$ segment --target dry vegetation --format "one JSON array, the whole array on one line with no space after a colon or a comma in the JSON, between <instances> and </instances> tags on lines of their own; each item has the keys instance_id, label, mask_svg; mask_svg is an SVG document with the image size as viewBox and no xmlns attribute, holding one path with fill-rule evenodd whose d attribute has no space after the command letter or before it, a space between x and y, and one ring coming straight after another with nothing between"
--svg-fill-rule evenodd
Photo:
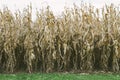
<instances>
[{"instance_id":1,"label":"dry vegetation","mask_svg":"<svg viewBox=\"0 0 120 80\"><path fill-rule=\"evenodd\" d=\"M32 21L32 8L33 7L29 6L22 12L18 11L16 13L12 14L10 10L7 8L2 9L4 10L0 10L0 72L11 72L26 70L29 72L36 71L40 72L67 71L92 71L97 70L110 71L119 72L120 70L120 13L120 9L113 6L114 5L107 6L101 9L96 9L92 6L88 6L82 3L81 7L74 5L74 8L70 9L66 8L64 12L62 13L61 17L56 17L48 7L46 9L36 12L37 17L35 21Z\"/></svg>"}]
</instances>

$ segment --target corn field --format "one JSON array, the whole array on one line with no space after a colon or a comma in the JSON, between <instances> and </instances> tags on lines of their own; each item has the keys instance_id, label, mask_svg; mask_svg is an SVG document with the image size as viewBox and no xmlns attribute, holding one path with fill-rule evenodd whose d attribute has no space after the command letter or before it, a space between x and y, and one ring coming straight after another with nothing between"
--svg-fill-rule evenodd
<instances>
[{"instance_id":1,"label":"corn field","mask_svg":"<svg viewBox=\"0 0 120 80\"><path fill-rule=\"evenodd\" d=\"M22 12L18 10L14 13L13 13L6 7L0 10L0 73L4 72L9 73L11 73L19 71L23 71L31 73L32 72L48 72L71 71L83 71L87 72L92 71L106 71L119 72L120 70L120 9L111 4L110 6L106 6L100 9L94 8L94 6L83 4L80 7L76 6L75 4L73 8L65 8L63 13L59 16L55 16L53 12L50 10L49 6L45 9L41 9L40 11L36 11L36 20L32 21L32 6L30 5L23 10Z\"/></svg>"}]
</instances>

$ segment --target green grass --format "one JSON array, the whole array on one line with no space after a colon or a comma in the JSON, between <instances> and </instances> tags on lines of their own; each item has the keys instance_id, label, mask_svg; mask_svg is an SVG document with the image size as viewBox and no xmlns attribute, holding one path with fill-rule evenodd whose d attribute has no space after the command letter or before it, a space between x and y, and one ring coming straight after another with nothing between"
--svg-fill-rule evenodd
<instances>
[{"instance_id":1,"label":"green grass","mask_svg":"<svg viewBox=\"0 0 120 80\"><path fill-rule=\"evenodd\" d=\"M113 74L115 75L111 74L65 74L61 73L63 74L57 74L59 73L55 74L56 73L50 74L41 74L38 73L34 74L0 74L0 80L120 80L120 75L118 74Z\"/></svg>"}]
</instances>

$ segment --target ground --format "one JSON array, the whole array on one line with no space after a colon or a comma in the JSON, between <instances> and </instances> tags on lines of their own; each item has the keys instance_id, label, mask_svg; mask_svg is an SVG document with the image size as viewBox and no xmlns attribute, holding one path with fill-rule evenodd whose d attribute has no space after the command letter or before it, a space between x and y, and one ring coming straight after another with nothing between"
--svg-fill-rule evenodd
<instances>
[{"instance_id":1,"label":"ground","mask_svg":"<svg viewBox=\"0 0 120 80\"><path fill-rule=\"evenodd\" d=\"M27 74L23 73L20 73L16 74L0 74L0 80L120 80L120 74L72 74L68 73L70 74L66 73L54 73L44 74L46 73L42 74L43 73L39 74L41 73Z\"/></svg>"}]
</instances>

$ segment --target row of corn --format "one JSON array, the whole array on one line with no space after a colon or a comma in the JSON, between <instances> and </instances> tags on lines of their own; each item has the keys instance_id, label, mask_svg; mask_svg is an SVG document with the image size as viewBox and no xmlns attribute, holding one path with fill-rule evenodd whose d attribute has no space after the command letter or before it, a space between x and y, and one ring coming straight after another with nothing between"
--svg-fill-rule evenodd
<instances>
[{"instance_id":1,"label":"row of corn","mask_svg":"<svg viewBox=\"0 0 120 80\"><path fill-rule=\"evenodd\" d=\"M29 6L22 11L22 12L18 10L14 14L6 7L1 10L0 11L0 72L9 72L11 73L19 71L38 72L48 72L71 71L79 71L83 72L103 70L101 71L108 71L119 72L120 70L120 11L119 7L116 7L113 5L103 7L105 8L97 9L90 5L82 4L78 8L75 4L73 8L65 8L64 12L59 16L54 16L53 12L50 10L49 6L45 9L39 10L41 11L36 11L36 20L32 21L32 6Z\"/></svg>"}]
</instances>

